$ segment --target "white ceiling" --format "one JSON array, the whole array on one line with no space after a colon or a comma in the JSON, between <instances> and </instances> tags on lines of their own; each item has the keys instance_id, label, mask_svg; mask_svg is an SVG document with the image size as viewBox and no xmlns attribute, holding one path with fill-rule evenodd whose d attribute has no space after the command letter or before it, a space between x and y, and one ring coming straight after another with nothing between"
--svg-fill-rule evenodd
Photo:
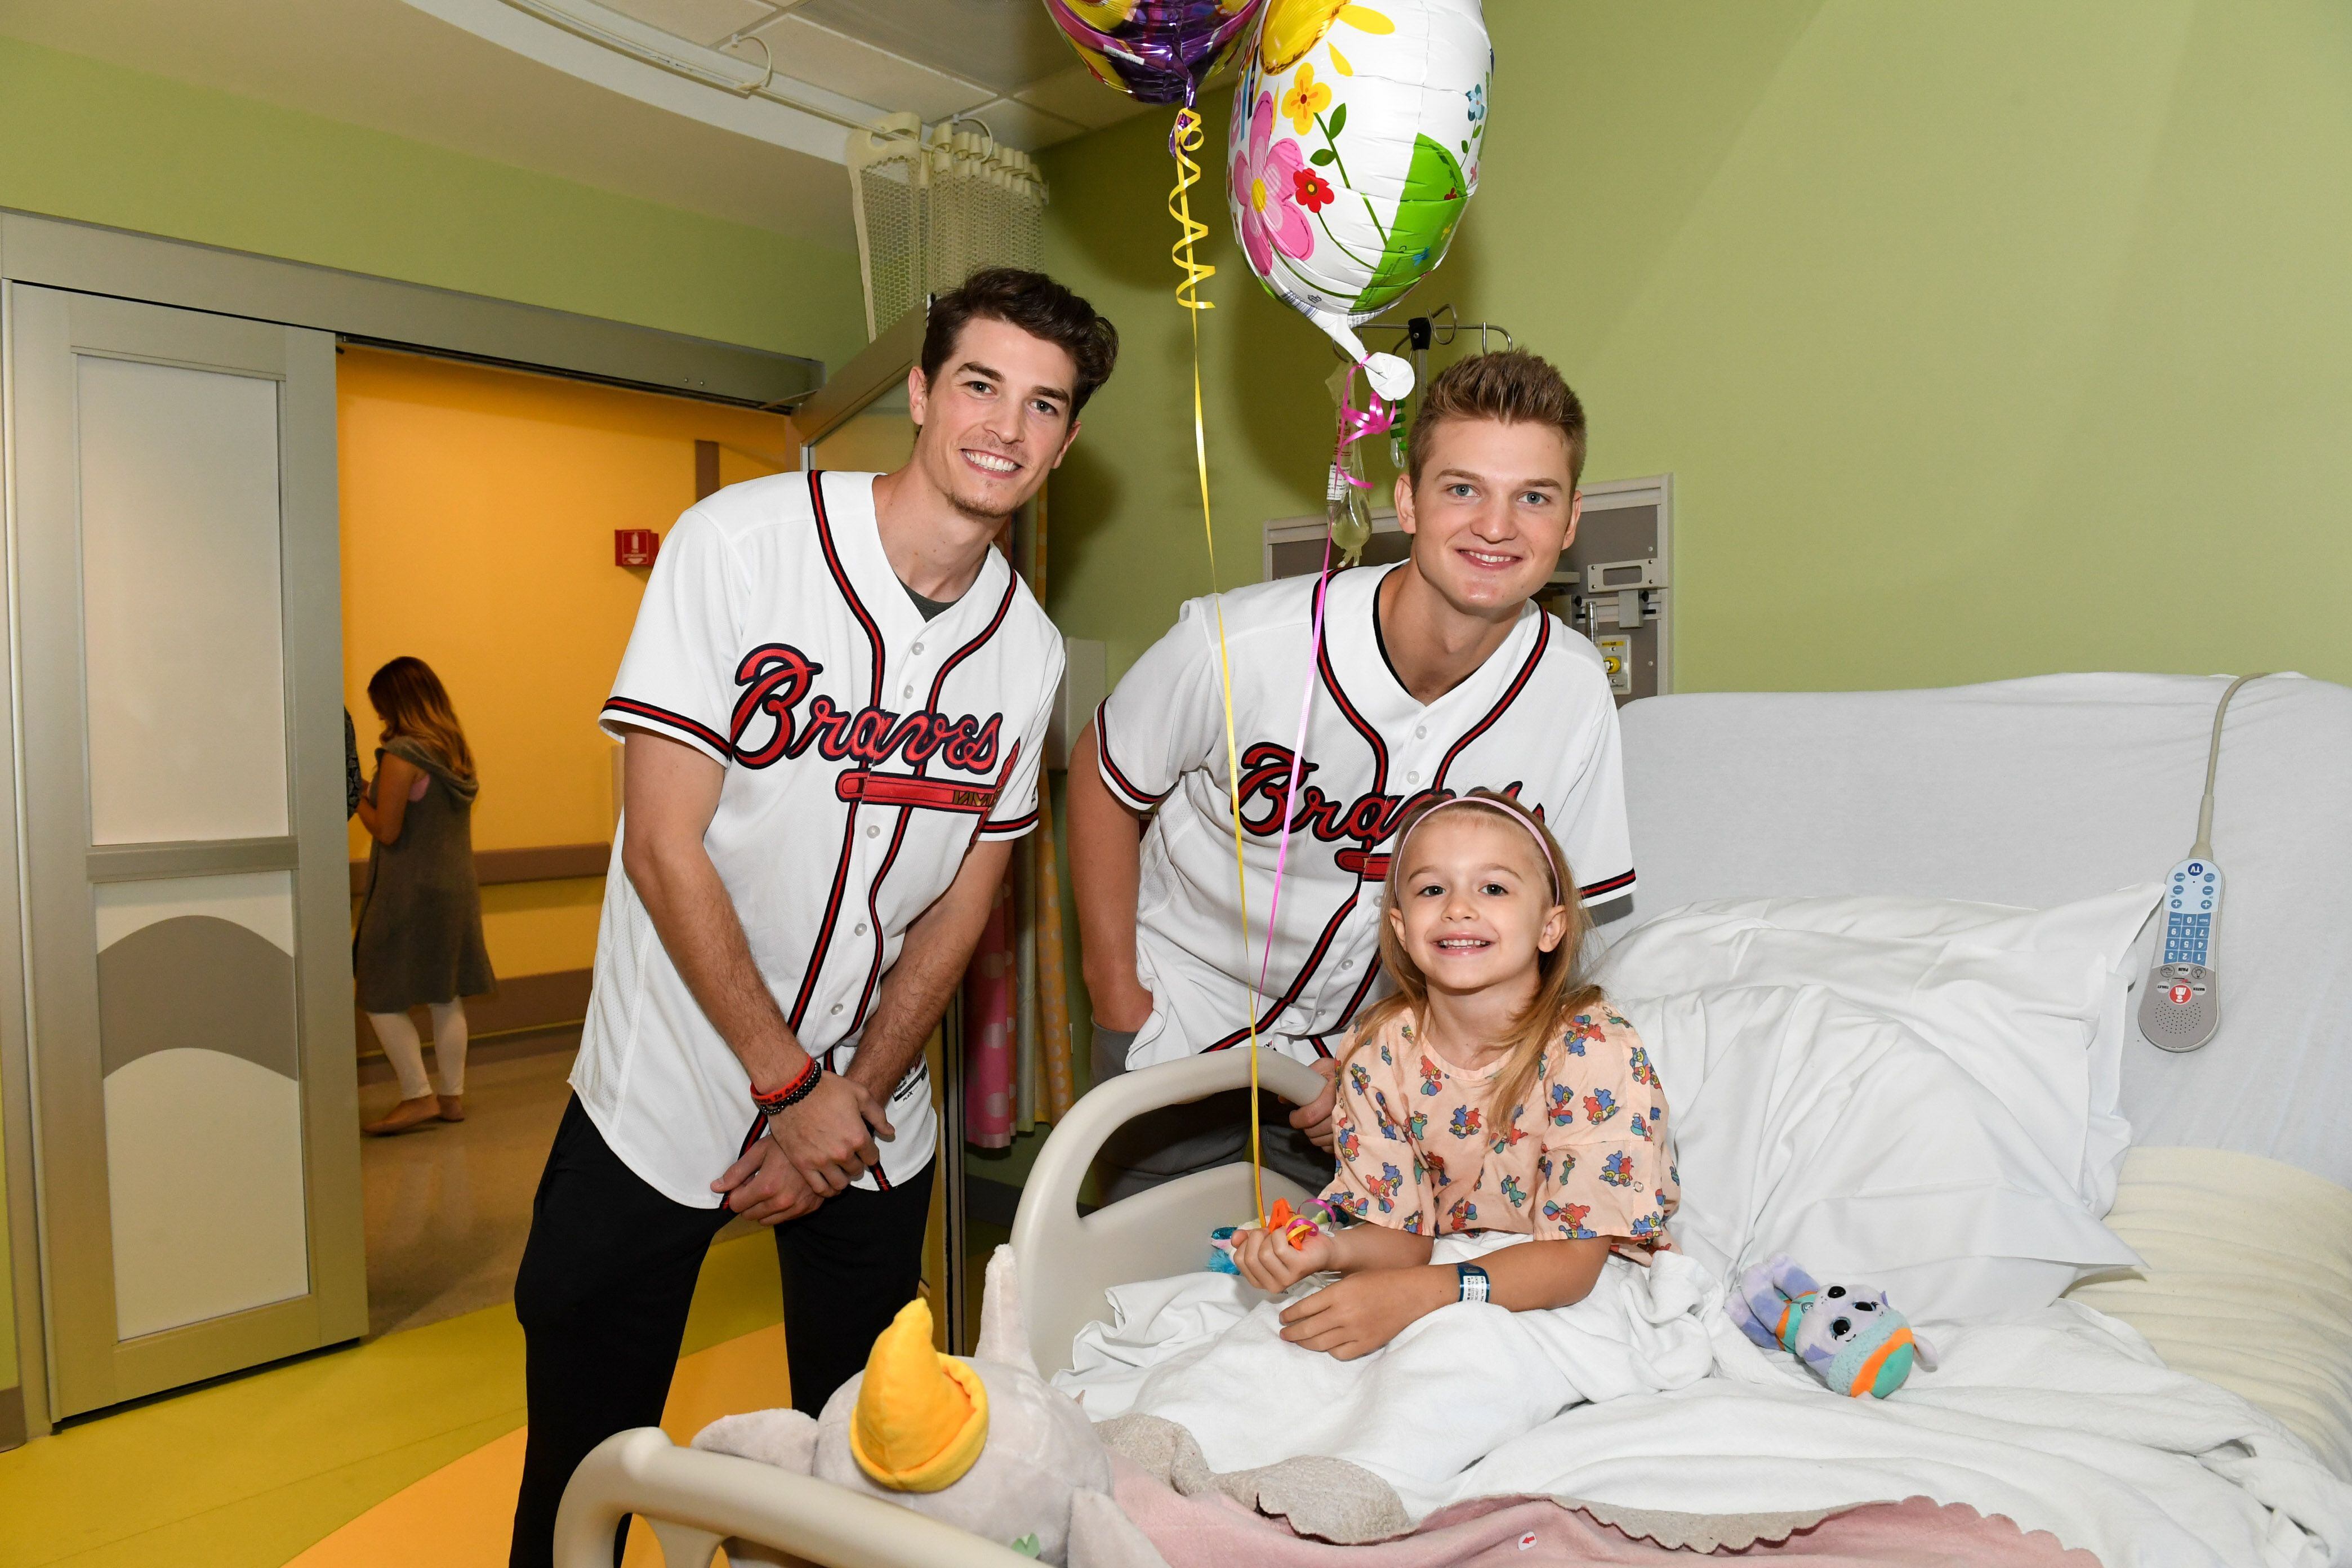
<instances>
[{"instance_id":1,"label":"white ceiling","mask_svg":"<svg viewBox=\"0 0 2352 1568\"><path fill-rule=\"evenodd\" d=\"M929 121L975 113L1003 142L1032 151L1127 117L1139 106L1085 73L1037 0L604 0L606 5L690 45L718 50L756 68L767 45L778 79L771 97L747 100L593 42L505 0L0 0L2 35L847 249L854 247L839 119L911 110Z\"/></svg>"}]
</instances>

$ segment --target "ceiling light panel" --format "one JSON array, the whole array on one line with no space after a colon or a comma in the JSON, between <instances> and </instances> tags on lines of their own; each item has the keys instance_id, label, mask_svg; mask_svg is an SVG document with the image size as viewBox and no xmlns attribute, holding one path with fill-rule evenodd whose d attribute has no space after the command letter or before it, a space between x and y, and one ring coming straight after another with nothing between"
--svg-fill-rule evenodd
<instances>
[{"instance_id":1,"label":"ceiling light panel","mask_svg":"<svg viewBox=\"0 0 2352 1568\"><path fill-rule=\"evenodd\" d=\"M611 7L643 22L706 47L713 47L740 30L751 27L772 16L772 7L756 0L604 0ZM758 54L756 47L749 52L755 62Z\"/></svg>"},{"instance_id":2,"label":"ceiling light panel","mask_svg":"<svg viewBox=\"0 0 2352 1568\"><path fill-rule=\"evenodd\" d=\"M1039 0L807 0L794 14L917 63L984 85L998 93L1009 94L1065 68L1071 61L1070 49Z\"/></svg>"},{"instance_id":3,"label":"ceiling light panel","mask_svg":"<svg viewBox=\"0 0 2352 1568\"><path fill-rule=\"evenodd\" d=\"M759 34L773 53L777 72L804 81L820 82L844 94L897 110L913 110L929 122L967 110L995 97L992 90L913 63L813 23L796 12ZM757 58L757 48L739 51Z\"/></svg>"}]
</instances>

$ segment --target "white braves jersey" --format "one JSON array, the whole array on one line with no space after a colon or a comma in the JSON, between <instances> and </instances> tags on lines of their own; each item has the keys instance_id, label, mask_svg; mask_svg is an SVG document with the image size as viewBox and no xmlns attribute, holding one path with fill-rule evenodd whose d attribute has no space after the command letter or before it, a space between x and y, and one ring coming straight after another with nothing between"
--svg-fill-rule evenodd
<instances>
[{"instance_id":1,"label":"white braves jersey","mask_svg":"<svg viewBox=\"0 0 2352 1568\"><path fill-rule=\"evenodd\" d=\"M1426 707L1405 690L1388 662L1374 609L1384 571L1360 567L1332 576L1272 957L1256 1018L1261 1041L1305 1061L1330 1054L1359 1011L1384 992L1377 951L1389 837L1404 809L1423 796L1486 787L1514 795L1548 822L1587 899L1621 894L1633 886L1616 712L1598 651L1556 618L1529 604L1502 645L1465 681ZM1143 842L1138 924L1138 965L1156 1007L1129 1050L1134 1068L1244 1043L1274 890L1279 829L1310 659L1314 579L1294 577L1222 595L1225 638L1230 653L1248 910L1248 952L1239 917L1214 603L1187 602L1175 626L1127 673L1097 713L1101 774L1115 795L1137 811L1158 809Z\"/></svg>"},{"instance_id":2,"label":"white braves jersey","mask_svg":"<svg viewBox=\"0 0 2352 1568\"><path fill-rule=\"evenodd\" d=\"M601 725L618 739L635 726L687 742L725 765L720 798L704 842L734 905L756 966L803 1046L835 1071L846 1068L908 927L947 889L975 839L1019 837L1037 822L1035 795L1047 711L1064 664L1060 637L1002 555L991 550L974 584L953 605L927 623L895 574L877 534L870 474L782 475L728 487L688 510L662 544ZM587 1019L571 1084L607 1142L637 1175L680 1205L717 1206L709 1184L746 1149L761 1126L744 1068L688 991L625 871L616 840L604 902ZM921 1171L936 1149L930 1084L919 1056L887 1107L896 1134L860 1186L893 1185Z\"/></svg>"}]
</instances>

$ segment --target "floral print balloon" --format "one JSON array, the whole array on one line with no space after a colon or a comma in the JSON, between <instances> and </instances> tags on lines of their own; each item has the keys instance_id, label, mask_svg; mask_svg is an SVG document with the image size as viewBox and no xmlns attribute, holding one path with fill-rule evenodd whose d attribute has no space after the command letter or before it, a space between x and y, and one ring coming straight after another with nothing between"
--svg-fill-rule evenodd
<instances>
[{"instance_id":1,"label":"floral print balloon","mask_svg":"<svg viewBox=\"0 0 2352 1568\"><path fill-rule=\"evenodd\" d=\"M1351 327L1382 312L1441 262L1477 183L1494 60L1478 0L1268 0L1238 81L1231 132L1229 199L1234 224L1252 268L1271 293L1304 313L1369 372L1381 395L1395 399L1411 388L1410 370L1391 355L1368 356Z\"/></svg>"}]
</instances>

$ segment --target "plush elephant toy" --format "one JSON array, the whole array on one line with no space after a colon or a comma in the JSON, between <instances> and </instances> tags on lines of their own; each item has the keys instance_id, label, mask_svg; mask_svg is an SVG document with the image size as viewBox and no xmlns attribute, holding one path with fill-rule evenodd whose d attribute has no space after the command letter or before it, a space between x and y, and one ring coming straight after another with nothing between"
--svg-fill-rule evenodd
<instances>
[{"instance_id":1,"label":"plush elephant toy","mask_svg":"<svg viewBox=\"0 0 2352 1568\"><path fill-rule=\"evenodd\" d=\"M1853 1396L1886 1397L1903 1384L1915 1363L1932 1372L1937 1363L1932 1347L1887 1300L1883 1290L1846 1284L1821 1285L1783 1254L1745 1271L1726 1309L1745 1335L1764 1349L1785 1348L1832 1390Z\"/></svg>"},{"instance_id":2,"label":"plush elephant toy","mask_svg":"<svg viewBox=\"0 0 2352 1568\"><path fill-rule=\"evenodd\" d=\"M771 1463L891 1502L1066 1568L1167 1568L1163 1558L1112 1500L1112 1458L1080 1405L1039 1375L1022 1321L1012 1249L999 1246L988 1268L978 1355L952 1357L934 1350L930 1312L920 1298L909 1303L877 1342L863 1373L834 1394L817 1419L788 1408L724 1416L699 1432L691 1446Z\"/></svg>"}]
</instances>

